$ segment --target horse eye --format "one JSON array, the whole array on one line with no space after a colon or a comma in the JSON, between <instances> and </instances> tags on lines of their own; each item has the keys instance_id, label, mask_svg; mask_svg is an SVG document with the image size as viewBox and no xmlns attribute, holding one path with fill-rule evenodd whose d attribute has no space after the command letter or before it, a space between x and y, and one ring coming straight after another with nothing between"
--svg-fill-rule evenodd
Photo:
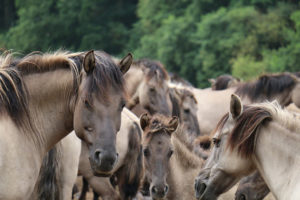
<instances>
[{"instance_id":1,"label":"horse eye","mask_svg":"<svg viewBox=\"0 0 300 200\"><path fill-rule=\"evenodd\" d=\"M86 126L85 125L84 129L89 132L92 132L93 130L93 128Z\"/></svg>"},{"instance_id":2,"label":"horse eye","mask_svg":"<svg viewBox=\"0 0 300 200\"><path fill-rule=\"evenodd\" d=\"M220 142L221 140L217 138L213 138L213 142L216 147L218 148L220 146Z\"/></svg>"},{"instance_id":3,"label":"horse eye","mask_svg":"<svg viewBox=\"0 0 300 200\"><path fill-rule=\"evenodd\" d=\"M85 99L83 100L85 105L87 108L91 108L91 106L88 100Z\"/></svg>"},{"instance_id":4,"label":"horse eye","mask_svg":"<svg viewBox=\"0 0 300 200\"><path fill-rule=\"evenodd\" d=\"M150 153L149 148L148 150L147 148L143 150L144 155L145 157L149 157L150 155Z\"/></svg>"},{"instance_id":5,"label":"horse eye","mask_svg":"<svg viewBox=\"0 0 300 200\"><path fill-rule=\"evenodd\" d=\"M121 111L124 107L125 107L126 103L125 101L121 101L120 106Z\"/></svg>"},{"instance_id":6,"label":"horse eye","mask_svg":"<svg viewBox=\"0 0 300 200\"><path fill-rule=\"evenodd\" d=\"M167 157L168 156L169 159L172 155L173 153L173 150L170 150L168 153Z\"/></svg>"}]
</instances>

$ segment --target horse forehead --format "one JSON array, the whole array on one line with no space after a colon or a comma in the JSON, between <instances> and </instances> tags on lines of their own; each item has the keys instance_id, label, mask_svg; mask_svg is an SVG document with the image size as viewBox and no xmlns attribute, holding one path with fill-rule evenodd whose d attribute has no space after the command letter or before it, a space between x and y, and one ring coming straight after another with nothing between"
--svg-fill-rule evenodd
<instances>
[{"instance_id":1,"label":"horse forehead","mask_svg":"<svg viewBox=\"0 0 300 200\"><path fill-rule=\"evenodd\" d=\"M170 142L168 138L166 137L168 136L160 135L156 135L154 136L153 136L151 141L150 142L150 146L152 146L156 148L154 149L161 150L162 150L166 148L166 146L167 148Z\"/></svg>"}]
</instances>

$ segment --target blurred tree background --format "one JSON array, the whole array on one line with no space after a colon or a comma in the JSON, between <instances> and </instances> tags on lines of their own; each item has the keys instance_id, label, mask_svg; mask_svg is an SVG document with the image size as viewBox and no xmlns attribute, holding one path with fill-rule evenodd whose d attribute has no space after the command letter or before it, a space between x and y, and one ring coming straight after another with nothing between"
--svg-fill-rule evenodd
<instances>
[{"instance_id":1,"label":"blurred tree background","mask_svg":"<svg viewBox=\"0 0 300 200\"><path fill-rule=\"evenodd\" d=\"M34 51L51 51L60 48L75 51L94 49L102 49L115 56L121 56L130 51L134 53L135 58L148 58L160 60L169 71L177 73L199 87L205 87L209 84L207 79L226 73L246 80L251 79L262 73L271 72L294 71L300 71L300 5L299 0L162 0L28 0L0 0L0 48L26 53Z\"/></svg>"}]
</instances>

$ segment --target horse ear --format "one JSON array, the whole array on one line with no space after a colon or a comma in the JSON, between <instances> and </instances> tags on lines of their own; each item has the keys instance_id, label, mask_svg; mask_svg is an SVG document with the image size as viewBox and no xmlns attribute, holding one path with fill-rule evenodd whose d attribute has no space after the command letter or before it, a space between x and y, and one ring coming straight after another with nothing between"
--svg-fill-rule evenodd
<instances>
[{"instance_id":1,"label":"horse ear","mask_svg":"<svg viewBox=\"0 0 300 200\"><path fill-rule=\"evenodd\" d=\"M179 120L177 116L173 116L171 120L169 121L168 126L169 124L168 128L167 128L170 133L174 132L177 128L179 123Z\"/></svg>"},{"instance_id":2,"label":"horse ear","mask_svg":"<svg viewBox=\"0 0 300 200\"><path fill-rule=\"evenodd\" d=\"M83 62L83 67L86 73L88 74L92 72L94 70L95 66L95 58L94 51L92 50L88 52L85 56Z\"/></svg>"},{"instance_id":3,"label":"horse ear","mask_svg":"<svg viewBox=\"0 0 300 200\"><path fill-rule=\"evenodd\" d=\"M146 113L144 113L140 118L140 125L143 131L144 129L145 131L145 129L149 124L150 120L150 116Z\"/></svg>"},{"instance_id":4,"label":"horse ear","mask_svg":"<svg viewBox=\"0 0 300 200\"><path fill-rule=\"evenodd\" d=\"M125 74L129 69L133 61L133 55L131 53L127 53L129 54L123 58L119 63L119 66L122 73Z\"/></svg>"},{"instance_id":5,"label":"horse ear","mask_svg":"<svg viewBox=\"0 0 300 200\"><path fill-rule=\"evenodd\" d=\"M230 108L230 113L233 119L235 119L241 115L242 111L242 103L240 99L237 95L233 94L231 95Z\"/></svg>"}]
</instances>

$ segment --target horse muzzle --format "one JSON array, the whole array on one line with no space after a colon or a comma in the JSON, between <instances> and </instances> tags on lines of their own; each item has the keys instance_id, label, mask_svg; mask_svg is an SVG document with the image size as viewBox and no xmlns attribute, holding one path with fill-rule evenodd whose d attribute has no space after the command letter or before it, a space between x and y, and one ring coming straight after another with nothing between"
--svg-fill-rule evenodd
<instances>
[{"instance_id":1,"label":"horse muzzle","mask_svg":"<svg viewBox=\"0 0 300 200\"><path fill-rule=\"evenodd\" d=\"M118 153L113 153L105 151L102 151L98 149L94 152L93 156L90 156L90 161L91 167L94 173L94 175L98 176L102 176L106 177L111 175L111 173L118 161Z\"/></svg>"}]
</instances>

